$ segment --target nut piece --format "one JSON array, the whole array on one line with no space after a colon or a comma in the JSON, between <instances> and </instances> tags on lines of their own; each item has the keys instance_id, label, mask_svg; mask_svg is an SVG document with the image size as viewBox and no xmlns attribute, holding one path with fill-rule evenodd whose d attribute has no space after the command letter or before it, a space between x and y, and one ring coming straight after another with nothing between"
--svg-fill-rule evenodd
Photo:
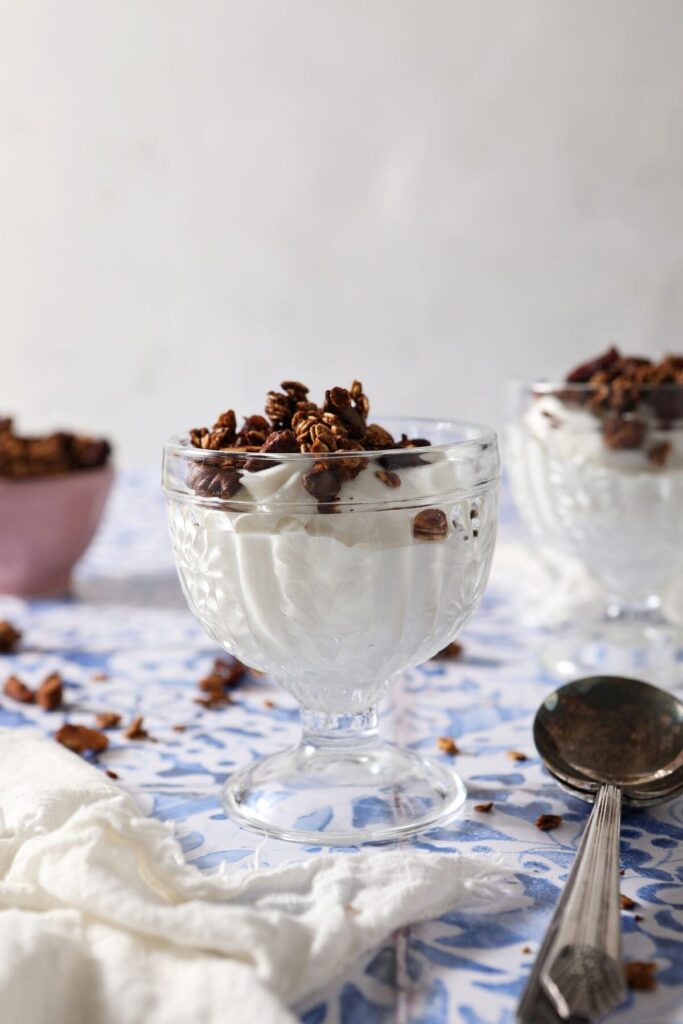
<instances>
[{"instance_id":1,"label":"nut piece","mask_svg":"<svg viewBox=\"0 0 683 1024\"><path fill-rule=\"evenodd\" d=\"M636 901L629 897L623 894L620 894L620 903L621 909L626 910L632 910L636 905Z\"/></svg>"},{"instance_id":2,"label":"nut piece","mask_svg":"<svg viewBox=\"0 0 683 1024\"><path fill-rule=\"evenodd\" d=\"M36 691L36 702L47 711L55 710L61 706L63 695L63 689L61 677L58 672L53 672L45 678Z\"/></svg>"},{"instance_id":3,"label":"nut piece","mask_svg":"<svg viewBox=\"0 0 683 1024\"><path fill-rule=\"evenodd\" d=\"M481 813L487 813L491 811L493 807L493 801L489 801L481 804L474 805L474 810Z\"/></svg>"},{"instance_id":4,"label":"nut piece","mask_svg":"<svg viewBox=\"0 0 683 1024\"><path fill-rule=\"evenodd\" d=\"M633 961L625 964L624 966L626 981L629 988L638 991L651 991L655 989L657 984L655 974L657 968L655 962Z\"/></svg>"},{"instance_id":5,"label":"nut piece","mask_svg":"<svg viewBox=\"0 0 683 1024\"><path fill-rule=\"evenodd\" d=\"M442 736L437 739L437 746L440 751L446 754L453 756L457 755L460 751L453 737L447 736Z\"/></svg>"},{"instance_id":6,"label":"nut piece","mask_svg":"<svg viewBox=\"0 0 683 1024\"><path fill-rule=\"evenodd\" d=\"M538 829L542 831L548 831L557 828L562 822L562 818L560 815L550 814L541 814L536 820L535 824Z\"/></svg>"},{"instance_id":7,"label":"nut piece","mask_svg":"<svg viewBox=\"0 0 683 1024\"><path fill-rule=\"evenodd\" d=\"M99 728L103 730L114 728L119 725L121 718L120 714L113 712L101 712L96 715L96 722Z\"/></svg>"},{"instance_id":8,"label":"nut piece","mask_svg":"<svg viewBox=\"0 0 683 1024\"><path fill-rule=\"evenodd\" d=\"M8 620L0 620L0 653L9 653L13 651L20 640L22 635L21 631L17 630Z\"/></svg>"},{"instance_id":9,"label":"nut piece","mask_svg":"<svg viewBox=\"0 0 683 1024\"><path fill-rule=\"evenodd\" d=\"M6 679L3 690L6 695L11 698L22 703L33 703L35 698L33 691L16 676L12 675Z\"/></svg>"},{"instance_id":10,"label":"nut piece","mask_svg":"<svg viewBox=\"0 0 683 1024\"><path fill-rule=\"evenodd\" d=\"M108 738L101 732L81 725L65 724L55 733L55 740L77 754L81 754L88 750L96 753L105 750L108 745Z\"/></svg>"},{"instance_id":11,"label":"nut piece","mask_svg":"<svg viewBox=\"0 0 683 1024\"><path fill-rule=\"evenodd\" d=\"M333 503L338 496L343 482L339 471L328 463L322 462L316 462L310 469L303 474L302 481L304 488L320 503Z\"/></svg>"},{"instance_id":12,"label":"nut piece","mask_svg":"<svg viewBox=\"0 0 683 1024\"><path fill-rule=\"evenodd\" d=\"M619 361L620 355L616 347L611 346L605 353L593 359L579 365L567 375L566 380L569 383L587 383L596 372L607 370Z\"/></svg>"},{"instance_id":13,"label":"nut piece","mask_svg":"<svg viewBox=\"0 0 683 1024\"><path fill-rule=\"evenodd\" d=\"M520 751L512 750L507 752L507 756L512 760L518 762L523 762L528 760L528 756L524 753Z\"/></svg>"},{"instance_id":14,"label":"nut piece","mask_svg":"<svg viewBox=\"0 0 683 1024\"><path fill-rule=\"evenodd\" d=\"M440 541L446 538L448 531L448 523L446 515L441 509L431 508L423 510L416 514L413 520L413 534L416 539L426 541Z\"/></svg>"}]
</instances>

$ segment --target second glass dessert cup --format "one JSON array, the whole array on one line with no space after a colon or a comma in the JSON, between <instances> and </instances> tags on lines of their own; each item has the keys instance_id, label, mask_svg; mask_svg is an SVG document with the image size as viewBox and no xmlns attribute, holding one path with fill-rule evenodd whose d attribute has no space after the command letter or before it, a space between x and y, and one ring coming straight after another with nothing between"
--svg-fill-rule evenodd
<instances>
[{"instance_id":1,"label":"second glass dessert cup","mask_svg":"<svg viewBox=\"0 0 683 1024\"><path fill-rule=\"evenodd\" d=\"M268 673L299 702L302 734L297 746L253 762L227 779L222 798L230 817L247 827L282 838L318 844L345 845L393 839L445 822L463 803L466 789L449 764L385 742L378 732L377 706L393 677L431 657L455 638L477 605L486 587L495 542L499 464L495 433L485 428L422 420L387 422L399 434L429 436L432 446L357 453L258 455L196 449L184 437L171 438L164 450L164 481L171 535L180 579L188 604L211 637L246 664ZM345 481L334 501L326 500L325 478L343 471Z\"/></svg>"},{"instance_id":2,"label":"second glass dessert cup","mask_svg":"<svg viewBox=\"0 0 683 1024\"><path fill-rule=\"evenodd\" d=\"M535 538L579 559L604 592L604 613L596 618L581 616L545 644L541 660L549 673L560 680L598 673L642 677L671 690L680 682L683 668L683 632L662 612L662 595L683 568L683 386L672 384L640 388L632 409L619 413L596 405L596 386L564 383L514 384L514 417L507 431L507 460L516 504Z\"/></svg>"}]
</instances>

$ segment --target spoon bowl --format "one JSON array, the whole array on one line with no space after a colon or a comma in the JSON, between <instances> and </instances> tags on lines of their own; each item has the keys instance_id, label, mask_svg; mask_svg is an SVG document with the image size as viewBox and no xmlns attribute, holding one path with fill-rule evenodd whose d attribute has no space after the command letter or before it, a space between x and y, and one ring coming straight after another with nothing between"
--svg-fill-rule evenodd
<instances>
[{"instance_id":1,"label":"spoon bowl","mask_svg":"<svg viewBox=\"0 0 683 1024\"><path fill-rule=\"evenodd\" d=\"M644 786L665 791L683 780L683 704L671 694L642 681L614 676L596 676L569 683L548 696L537 713L534 723L534 741L543 760L553 775L577 789L611 783L623 790L627 796L632 792L637 796Z\"/></svg>"}]
</instances>

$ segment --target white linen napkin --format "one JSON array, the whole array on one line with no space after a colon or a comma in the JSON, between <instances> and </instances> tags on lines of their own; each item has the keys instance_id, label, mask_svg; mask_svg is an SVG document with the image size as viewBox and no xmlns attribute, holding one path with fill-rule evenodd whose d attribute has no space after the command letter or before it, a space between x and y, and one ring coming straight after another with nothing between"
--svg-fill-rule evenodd
<instances>
[{"instance_id":1,"label":"white linen napkin","mask_svg":"<svg viewBox=\"0 0 683 1024\"><path fill-rule=\"evenodd\" d=\"M141 815L134 801L100 771L53 742L21 731L2 729L0 737L0 1024L197 1024L292 1024L294 1018L287 1009L334 979L348 961L374 946L396 928L453 909L500 910L518 902L517 884L492 860L401 851L327 855L270 870L238 872L230 877L205 875L186 863L169 825Z\"/></svg>"}]
</instances>

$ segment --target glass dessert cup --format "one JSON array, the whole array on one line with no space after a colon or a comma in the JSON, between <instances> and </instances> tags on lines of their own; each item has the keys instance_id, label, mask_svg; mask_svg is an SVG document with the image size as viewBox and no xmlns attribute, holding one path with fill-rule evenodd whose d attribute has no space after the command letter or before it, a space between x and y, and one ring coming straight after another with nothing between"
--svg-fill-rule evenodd
<instances>
[{"instance_id":1,"label":"glass dessert cup","mask_svg":"<svg viewBox=\"0 0 683 1024\"><path fill-rule=\"evenodd\" d=\"M378 731L377 706L393 677L431 657L455 638L477 605L486 587L495 542L499 464L495 433L485 428L424 420L397 420L386 424L399 435L429 437L433 446L350 453L258 455L196 449L183 437L172 438L165 447L163 475L171 535L181 584L189 606L210 636L244 663L268 673L299 702L302 734L297 746L253 762L229 777L221 798L230 817L244 826L285 839L318 844L346 845L395 839L445 822L465 801L465 786L447 763L384 742ZM325 475L341 473L345 480L334 502L325 499Z\"/></svg>"},{"instance_id":2,"label":"glass dessert cup","mask_svg":"<svg viewBox=\"0 0 683 1024\"><path fill-rule=\"evenodd\" d=\"M596 618L581 617L551 639L542 652L543 666L554 678L564 679L596 673L642 677L672 689L682 679L683 633L662 611L662 595L683 566L683 386L672 384L642 388L636 408L623 413L591 408L596 389L588 384L514 385L515 415L506 432L508 463L514 499L533 537L580 560L604 593L604 613Z\"/></svg>"}]
</instances>

